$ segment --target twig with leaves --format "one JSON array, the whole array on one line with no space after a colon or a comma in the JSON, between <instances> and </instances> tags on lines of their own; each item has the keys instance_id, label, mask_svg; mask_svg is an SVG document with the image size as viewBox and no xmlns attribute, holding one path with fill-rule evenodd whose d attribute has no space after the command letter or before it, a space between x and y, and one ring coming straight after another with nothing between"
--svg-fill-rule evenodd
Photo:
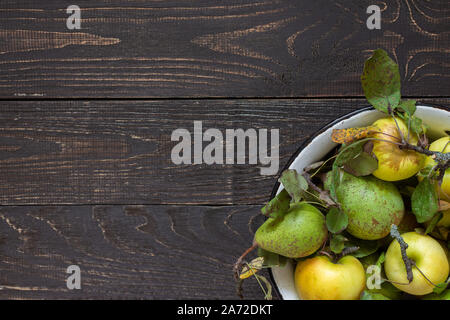
<instances>
[{"instance_id":1,"label":"twig with leaves","mask_svg":"<svg viewBox=\"0 0 450 320\"><path fill-rule=\"evenodd\" d=\"M319 199L323 201L327 206L332 207L340 207L339 203L338 203L331 198L328 192L325 191L320 188L313 182L310 173L309 175L309 171L314 169L314 165L313 167L306 167L303 172L302 175L303 176L310 187L319 194Z\"/></svg>"}]
</instances>

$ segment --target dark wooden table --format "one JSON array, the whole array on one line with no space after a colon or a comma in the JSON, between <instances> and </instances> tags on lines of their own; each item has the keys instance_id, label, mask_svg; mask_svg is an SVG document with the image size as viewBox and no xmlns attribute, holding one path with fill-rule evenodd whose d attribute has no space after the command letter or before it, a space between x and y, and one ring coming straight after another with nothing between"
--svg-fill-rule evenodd
<instances>
[{"instance_id":1,"label":"dark wooden table","mask_svg":"<svg viewBox=\"0 0 450 320\"><path fill-rule=\"evenodd\" d=\"M448 0L391 0L387 1L347 0L330 1L248 0L152 1L132 0L63 1L1 0L0 8L0 299L58 298L69 299L113 298L136 299L237 299L231 269L234 261L252 241L252 234L261 222L258 210L269 198L277 176L260 176L258 165L174 165L171 160L171 133L178 128L193 130L193 120L202 120L204 128L275 128L280 130L280 171L303 141L328 122L346 113L366 106L359 80L363 64L374 49L383 48L400 64L403 95L423 102L449 106L450 6ZM82 290L68 290L66 286L66 268L73 263L81 267ZM81 31L66 28L67 7L73 3L81 7ZM368 30L366 8L373 3L382 9L381 30ZM250 299L264 298L255 281L244 286L245 296Z\"/></svg>"}]
</instances>

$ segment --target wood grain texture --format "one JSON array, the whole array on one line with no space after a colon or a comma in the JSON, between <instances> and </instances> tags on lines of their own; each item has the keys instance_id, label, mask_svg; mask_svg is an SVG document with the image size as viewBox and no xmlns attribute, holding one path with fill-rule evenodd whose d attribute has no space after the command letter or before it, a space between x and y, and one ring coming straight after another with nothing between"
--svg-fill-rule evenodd
<instances>
[{"instance_id":1,"label":"wood grain texture","mask_svg":"<svg viewBox=\"0 0 450 320\"><path fill-rule=\"evenodd\" d=\"M447 0L397 0L387 1L357 0L324 0L310 1L266 0L199 1L189 2L176 0L162 1L113 0L77 1L82 10L81 30L67 30L66 25L68 1L3 0L0 4L0 98L35 98L198 97L302 97L325 96L363 96L359 79L364 61L375 48L384 48L399 63L405 96L448 96L449 52L449 9ZM369 31L366 26L367 6L378 4L382 10L382 30Z\"/></svg>"},{"instance_id":2,"label":"wood grain texture","mask_svg":"<svg viewBox=\"0 0 450 320\"><path fill-rule=\"evenodd\" d=\"M1 103L0 124L0 174L2 181L0 188L0 204L79 204L128 203L161 204L175 203L186 204L213 204L258 203L267 199L276 176L260 176L259 165L174 165L171 160L171 150L178 142L171 142L171 133L178 128L186 128L192 133L194 120L203 121L203 128L234 129L263 128L280 130L280 169L295 150L310 134L338 116L365 105L362 101L348 100L337 102L326 100L297 101L293 100L199 100L195 101L173 100L169 101L79 101L5 102Z\"/></svg>"},{"instance_id":3,"label":"wood grain texture","mask_svg":"<svg viewBox=\"0 0 450 320\"><path fill-rule=\"evenodd\" d=\"M198 120L203 122L203 131L209 128L218 128L224 135L226 129L279 129L280 139L280 171L295 151L307 138L326 124L342 115L367 105L365 101L349 99L339 100L318 99L304 100L239 100L105 101L13 101L1 103L0 124L0 204L5 205L44 204L213 204L217 205L244 204L260 204L268 200L277 176L260 176L260 165L238 164L210 165L175 165L171 160L171 150L179 141L171 141L172 131L183 127L193 133L193 121ZM446 106L450 106L449 99L433 100Z\"/></svg>"},{"instance_id":4,"label":"wood grain texture","mask_svg":"<svg viewBox=\"0 0 450 320\"><path fill-rule=\"evenodd\" d=\"M0 299L237 299L231 264L251 244L254 231L262 222L260 208L268 199L277 176L260 176L259 165L176 165L171 162L172 132L179 128L193 129L193 121L203 121L203 129L280 129L280 171L304 141L327 123L351 111L367 106L362 94L359 78L364 61L376 47L385 49L400 65L403 96L422 97L421 102L449 107L450 8L447 0L332 0L301 1L281 0L201 0L197 1L89 0L65 1L1 0L0 5L0 181ZM368 31L366 8L373 3L382 7L382 30ZM82 290L68 290L66 286L66 268L73 264L81 266ZM68 30L66 8L73 3L81 7L81 30ZM244 286L247 299L263 299L263 294L254 280Z\"/></svg>"},{"instance_id":5,"label":"wood grain texture","mask_svg":"<svg viewBox=\"0 0 450 320\"><path fill-rule=\"evenodd\" d=\"M253 231L262 221L258 206L203 207L198 206L21 206L19 207L0 207L0 299L207 299L237 299L232 271L232 265L245 248L251 245ZM67 267L74 264L81 268L81 290L70 290L66 288ZM244 292L246 299L263 299L264 295L255 280L246 282Z\"/></svg>"}]
</instances>

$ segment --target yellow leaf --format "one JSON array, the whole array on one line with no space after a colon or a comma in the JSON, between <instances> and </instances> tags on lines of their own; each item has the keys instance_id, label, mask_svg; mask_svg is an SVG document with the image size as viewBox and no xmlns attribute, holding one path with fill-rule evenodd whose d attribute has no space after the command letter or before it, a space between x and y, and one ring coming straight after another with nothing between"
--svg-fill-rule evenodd
<instances>
[{"instance_id":1,"label":"yellow leaf","mask_svg":"<svg viewBox=\"0 0 450 320\"><path fill-rule=\"evenodd\" d=\"M332 133L332 141L336 143L343 144L347 144L363 138L365 138L377 131L377 128L373 126L369 126L365 127L356 128L340 129L334 129Z\"/></svg>"},{"instance_id":2,"label":"yellow leaf","mask_svg":"<svg viewBox=\"0 0 450 320\"><path fill-rule=\"evenodd\" d=\"M261 270L263 266L264 259L263 257L260 257L253 259L251 262L243 267L240 275L240 279L245 279L250 277L254 275L260 270Z\"/></svg>"}]
</instances>

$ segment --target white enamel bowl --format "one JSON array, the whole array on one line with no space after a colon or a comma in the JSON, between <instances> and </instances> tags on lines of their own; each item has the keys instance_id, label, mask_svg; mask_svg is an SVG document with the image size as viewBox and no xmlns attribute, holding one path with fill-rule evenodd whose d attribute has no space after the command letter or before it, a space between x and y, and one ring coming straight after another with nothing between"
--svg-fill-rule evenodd
<instances>
[{"instance_id":1,"label":"white enamel bowl","mask_svg":"<svg viewBox=\"0 0 450 320\"><path fill-rule=\"evenodd\" d=\"M387 115L370 108L366 108L351 113L329 124L317 133L299 149L285 169L296 169L299 173L308 165L321 160L324 157L338 145L331 141L331 134L333 129L359 127L369 125L378 119ZM446 131L450 130L450 110L438 107L425 106L421 105L417 107L416 115L422 119L431 128L429 133L432 138L436 138L444 136ZM283 267L275 267L271 269L271 274L276 288L281 298L287 300L300 300L294 285L294 264L289 262ZM273 197L282 190L278 182L274 187Z\"/></svg>"}]
</instances>

